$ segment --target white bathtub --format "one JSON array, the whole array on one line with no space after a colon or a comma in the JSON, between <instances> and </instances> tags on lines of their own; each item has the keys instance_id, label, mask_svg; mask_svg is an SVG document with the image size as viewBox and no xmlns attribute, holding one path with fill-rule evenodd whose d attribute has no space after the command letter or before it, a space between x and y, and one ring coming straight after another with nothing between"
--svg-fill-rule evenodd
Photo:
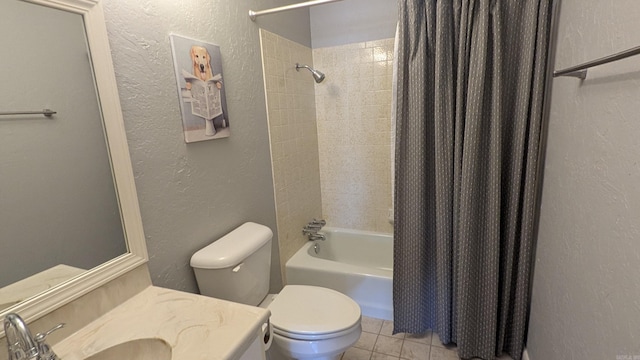
<instances>
[{"instance_id":1,"label":"white bathtub","mask_svg":"<svg viewBox=\"0 0 640 360\"><path fill-rule=\"evenodd\" d=\"M359 304L362 310L362 314L366 316L392 320L393 314L392 302L393 236L388 234L325 227L321 230L326 236L326 241L317 241L320 250L317 255L314 250L314 242L308 241L286 264L286 275L288 284L313 285L334 289L349 296Z\"/></svg>"}]
</instances>

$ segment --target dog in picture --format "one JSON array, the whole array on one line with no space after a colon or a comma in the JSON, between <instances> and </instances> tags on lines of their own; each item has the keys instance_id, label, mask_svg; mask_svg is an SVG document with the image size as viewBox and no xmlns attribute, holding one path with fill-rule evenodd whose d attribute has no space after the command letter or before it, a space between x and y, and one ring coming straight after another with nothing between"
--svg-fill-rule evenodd
<instances>
[{"instance_id":1,"label":"dog in picture","mask_svg":"<svg viewBox=\"0 0 640 360\"><path fill-rule=\"evenodd\" d=\"M190 50L190 54L192 65L192 73L191 75L205 83L214 84L217 89L217 92L213 106L217 108L221 109L219 90L223 87L222 79L220 74L214 75L211 68L211 57L207 49L203 46L193 45ZM216 129L214 125L215 118L220 117L223 119L218 121L218 126L226 127L226 122L220 109L219 115L214 113L212 118L205 117L205 135L212 136L216 134ZM185 76L186 84L185 89L191 91L194 85L191 81L198 81L192 78L190 79Z\"/></svg>"}]
</instances>

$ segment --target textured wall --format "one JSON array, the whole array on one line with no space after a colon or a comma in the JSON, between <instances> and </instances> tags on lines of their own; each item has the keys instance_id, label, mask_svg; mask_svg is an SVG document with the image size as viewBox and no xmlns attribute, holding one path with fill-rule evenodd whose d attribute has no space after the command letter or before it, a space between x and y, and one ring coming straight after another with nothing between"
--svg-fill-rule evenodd
<instances>
[{"instance_id":1,"label":"textured wall","mask_svg":"<svg viewBox=\"0 0 640 360\"><path fill-rule=\"evenodd\" d=\"M388 220L388 209L392 207L391 182L391 97L393 50L394 39L380 40L314 49L313 54L315 66L326 74L326 81L316 85L316 104L322 197L322 214L331 226L390 233L394 230Z\"/></svg>"},{"instance_id":2,"label":"textured wall","mask_svg":"<svg viewBox=\"0 0 640 360\"><path fill-rule=\"evenodd\" d=\"M532 360L608 359L615 360L640 358L640 120L640 68L637 57L591 69L585 82L570 78L558 78L553 81L553 92L540 226L528 342L529 355ZM607 55L640 44L640 3L634 0L600 1L562 0L556 62L556 68L562 68Z\"/></svg>"},{"instance_id":3,"label":"textured wall","mask_svg":"<svg viewBox=\"0 0 640 360\"><path fill-rule=\"evenodd\" d=\"M247 10L285 5L285 0L225 1L221 0L157 1L137 1L103 0L107 25L136 181L150 258L149 266L154 284L180 290L197 291L196 282L188 261L194 252L246 221L262 223L276 231L276 222L264 93L263 88L258 24L249 21ZM175 33L218 44L221 48L228 108L232 134L230 138L188 144L184 143L168 33ZM261 18L261 23L282 32L286 36L309 37L308 10L275 24L272 18ZM278 290L281 284L276 232L272 262L272 290Z\"/></svg>"},{"instance_id":4,"label":"textured wall","mask_svg":"<svg viewBox=\"0 0 640 360\"><path fill-rule=\"evenodd\" d=\"M391 38L395 36L395 32L397 20L397 0L349 0L312 7L310 11L311 17L311 28L312 48L316 48L333 46Z\"/></svg>"},{"instance_id":5,"label":"textured wall","mask_svg":"<svg viewBox=\"0 0 640 360\"><path fill-rule=\"evenodd\" d=\"M313 218L320 218L322 214L318 152L318 138L317 133L313 76L306 70L296 71L295 63L312 65L312 49L264 30L261 31L265 80L269 125L278 230L280 242L280 254L282 275L284 279L286 262L308 240L301 233L302 227Z\"/></svg>"}]
</instances>

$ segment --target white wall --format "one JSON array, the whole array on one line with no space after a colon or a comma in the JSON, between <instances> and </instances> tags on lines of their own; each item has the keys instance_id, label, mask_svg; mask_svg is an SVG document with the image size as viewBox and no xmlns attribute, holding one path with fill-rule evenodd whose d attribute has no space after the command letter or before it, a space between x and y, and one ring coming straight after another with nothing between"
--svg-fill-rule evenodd
<instances>
[{"instance_id":1,"label":"white wall","mask_svg":"<svg viewBox=\"0 0 640 360\"><path fill-rule=\"evenodd\" d=\"M341 45L353 43L371 41L395 37L395 32L397 20L397 0L346 0L338 2L312 7L310 11L312 47L316 48Z\"/></svg>"},{"instance_id":2,"label":"white wall","mask_svg":"<svg viewBox=\"0 0 640 360\"><path fill-rule=\"evenodd\" d=\"M527 347L531 360L610 359L640 359L640 116L640 62L637 57L589 70L589 78L582 82L572 78L556 78L553 83L553 91L540 226L533 290L532 306ZM563 68L640 45L640 4L637 0L600 1L564 0L561 5L556 62L555 68Z\"/></svg>"}]
</instances>

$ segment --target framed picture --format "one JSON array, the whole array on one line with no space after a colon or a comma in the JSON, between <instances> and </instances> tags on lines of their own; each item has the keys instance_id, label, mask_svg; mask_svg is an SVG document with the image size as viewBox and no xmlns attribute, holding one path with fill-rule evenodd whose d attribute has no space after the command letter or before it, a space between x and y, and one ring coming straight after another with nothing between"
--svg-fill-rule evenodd
<instances>
[{"instance_id":1,"label":"framed picture","mask_svg":"<svg viewBox=\"0 0 640 360\"><path fill-rule=\"evenodd\" d=\"M222 61L220 47L216 45L174 34L170 34L174 65L184 133L184 138L187 143L230 137L229 121L227 111Z\"/></svg>"}]
</instances>

